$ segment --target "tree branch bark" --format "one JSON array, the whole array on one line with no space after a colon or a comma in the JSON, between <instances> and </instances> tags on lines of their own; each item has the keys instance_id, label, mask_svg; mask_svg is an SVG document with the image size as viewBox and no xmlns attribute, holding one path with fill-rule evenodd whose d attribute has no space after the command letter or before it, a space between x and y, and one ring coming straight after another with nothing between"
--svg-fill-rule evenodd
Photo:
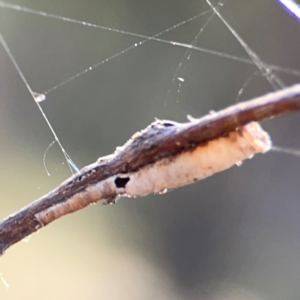
<instances>
[{"instance_id":1,"label":"tree branch bark","mask_svg":"<svg viewBox=\"0 0 300 300\"><path fill-rule=\"evenodd\" d=\"M0 222L0 255L12 245L63 215L76 211L96 201L106 199L105 203L113 203L117 196L126 194L130 196L142 195L146 192L137 192L126 190L126 186L133 176L141 176L140 170L145 170L159 163L161 168L163 161L166 170L166 161L170 166L178 157L197 152L194 150L218 139L236 140L242 136L240 129L251 122L256 122L300 109L300 84L268 94L258 98L234 105L226 109L183 124L170 121L156 121L140 132L136 133L124 146L118 147L114 154L101 158L95 163L85 167L79 172L68 179L55 189L6 218ZM196 177L195 179L200 179L212 174L213 172ZM167 184L166 188L183 185L191 181L177 185ZM256 150L251 153L264 152L265 150ZM229 167L232 163L225 167L221 167L219 171ZM249 157L249 152L244 158ZM152 192L158 192L154 188Z\"/></svg>"}]
</instances>

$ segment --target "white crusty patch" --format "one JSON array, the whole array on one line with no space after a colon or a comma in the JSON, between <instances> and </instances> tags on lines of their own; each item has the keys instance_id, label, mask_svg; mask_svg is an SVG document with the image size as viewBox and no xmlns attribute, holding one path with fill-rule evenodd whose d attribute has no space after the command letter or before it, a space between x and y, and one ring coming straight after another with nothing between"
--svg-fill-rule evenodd
<instances>
[{"instance_id":1,"label":"white crusty patch","mask_svg":"<svg viewBox=\"0 0 300 300\"><path fill-rule=\"evenodd\" d=\"M112 198L118 195L125 195L130 197L143 196L152 193L157 193L174 188L189 184L229 168L235 164L239 164L243 160L250 158L257 153L264 153L271 149L272 144L269 135L262 129L258 123L253 122L227 135L198 146L194 149L183 153L171 158L163 159L151 165L145 167L133 173L119 174L108 178L88 187L87 189L74 195L65 201L54 205L35 215L36 218L42 226L47 224L63 215L70 213L102 199ZM116 187L116 178L130 178L124 183L124 187Z\"/></svg>"},{"instance_id":2,"label":"white crusty patch","mask_svg":"<svg viewBox=\"0 0 300 300\"><path fill-rule=\"evenodd\" d=\"M145 167L137 172L130 174L123 174L119 177L131 177L125 188L127 196L142 196L151 193L158 193L167 189L171 189L192 183L196 181L212 175L218 172L225 170L247 158L251 158L254 154L267 152L271 147L271 141L269 136L261 127L258 123L253 122L232 133L225 137L221 137L199 146L191 151L185 152L171 159L164 159L150 166Z\"/></svg>"}]
</instances>

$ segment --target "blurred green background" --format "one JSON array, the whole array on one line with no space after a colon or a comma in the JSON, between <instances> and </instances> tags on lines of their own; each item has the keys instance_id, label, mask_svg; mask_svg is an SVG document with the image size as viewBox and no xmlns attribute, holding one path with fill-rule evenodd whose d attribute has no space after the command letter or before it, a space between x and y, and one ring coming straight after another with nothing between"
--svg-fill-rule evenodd
<instances>
[{"instance_id":1,"label":"blurred green background","mask_svg":"<svg viewBox=\"0 0 300 300\"><path fill-rule=\"evenodd\" d=\"M299 299L300 259L300 184L300 158L271 152L257 157L227 171L192 185L164 194L135 199L122 198L117 205L109 206L94 205L57 221L33 235L28 243L22 241L10 248L0 260L0 271L10 286L8 290L0 283L0 299L267 299ZM187 113L197 117L234 103L242 86L251 78L238 100L245 100L272 90L264 76L254 75L256 70L253 66L194 50L189 60L182 60L187 50L170 44L150 41L121 55L50 93L42 106L66 149L79 167L93 162L99 157L113 152L116 146L122 145L133 133L145 127L157 117L185 122ZM47 176L43 163L44 153L53 138L38 109L2 47L0 54L0 217L1 219L49 191L71 174L57 145L51 147L46 157L46 164L51 176ZM0 8L0 29L33 90L40 93L85 69L140 41L140 38L47 18L12 10ZM8 2L34 9L122 30L151 36L210 8L204 0L172 1L96 0L73 0L57 1L20 0ZM300 70L300 24L290 16L274 1L229 1L221 10L222 14L258 55L267 63ZM242 57L247 57L243 50L221 22L215 16L196 41L198 46ZM276 145L300 149L299 113L264 122L263 126L269 131ZM161 37L165 39L190 44L211 15L207 14ZM281 73L275 73L288 85L298 81L297 77ZM181 61L182 67L176 76L186 79L183 83L173 77Z\"/></svg>"}]
</instances>

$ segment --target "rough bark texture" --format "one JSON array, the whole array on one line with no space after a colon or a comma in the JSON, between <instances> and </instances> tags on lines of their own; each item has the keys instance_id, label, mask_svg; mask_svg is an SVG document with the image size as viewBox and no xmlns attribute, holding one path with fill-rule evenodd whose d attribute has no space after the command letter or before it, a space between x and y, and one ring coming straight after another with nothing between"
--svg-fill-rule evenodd
<instances>
[{"instance_id":1,"label":"rough bark texture","mask_svg":"<svg viewBox=\"0 0 300 300\"><path fill-rule=\"evenodd\" d=\"M253 121L261 121L267 118L271 118L284 113L300 109L300 85L296 85L252 100L237 104L219 112L210 114L202 118L183 124L170 121L156 121L140 132L136 133L123 147L117 149L114 154L101 158L95 163L85 167L78 173L68 179L55 189L0 222L0 254L3 254L5 250L15 243L41 228L42 224L36 219L35 215L58 203L62 203L74 195L85 190L90 186L109 177L120 173L124 174L134 172L145 166L150 165L164 158L170 158L190 150L206 142L217 138ZM107 195L108 200L117 195ZM81 208L89 204L84 204Z\"/></svg>"}]
</instances>

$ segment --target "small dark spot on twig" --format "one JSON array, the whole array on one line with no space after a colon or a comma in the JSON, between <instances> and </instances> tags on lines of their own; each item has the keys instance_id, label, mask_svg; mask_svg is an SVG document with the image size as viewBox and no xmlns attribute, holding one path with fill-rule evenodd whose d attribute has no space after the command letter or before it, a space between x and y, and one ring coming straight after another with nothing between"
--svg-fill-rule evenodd
<instances>
[{"instance_id":1,"label":"small dark spot on twig","mask_svg":"<svg viewBox=\"0 0 300 300\"><path fill-rule=\"evenodd\" d=\"M5 249L9 246L6 246L2 239L0 239L0 257L3 253L4 254Z\"/></svg>"},{"instance_id":2,"label":"small dark spot on twig","mask_svg":"<svg viewBox=\"0 0 300 300\"><path fill-rule=\"evenodd\" d=\"M22 229L21 232L22 235L25 235L30 232L30 229L27 227L26 227Z\"/></svg>"},{"instance_id":3,"label":"small dark spot on twig","mask_svg":"<svg viewBox=\"0 0 300 300\"><path fill-rule=\"evenodd\" d=\"M171 127L177 125L175 123L170 121L168 122L164 121L163 123L162 121L162 125L165 127Z\"/></svg>"}]
</instances>

